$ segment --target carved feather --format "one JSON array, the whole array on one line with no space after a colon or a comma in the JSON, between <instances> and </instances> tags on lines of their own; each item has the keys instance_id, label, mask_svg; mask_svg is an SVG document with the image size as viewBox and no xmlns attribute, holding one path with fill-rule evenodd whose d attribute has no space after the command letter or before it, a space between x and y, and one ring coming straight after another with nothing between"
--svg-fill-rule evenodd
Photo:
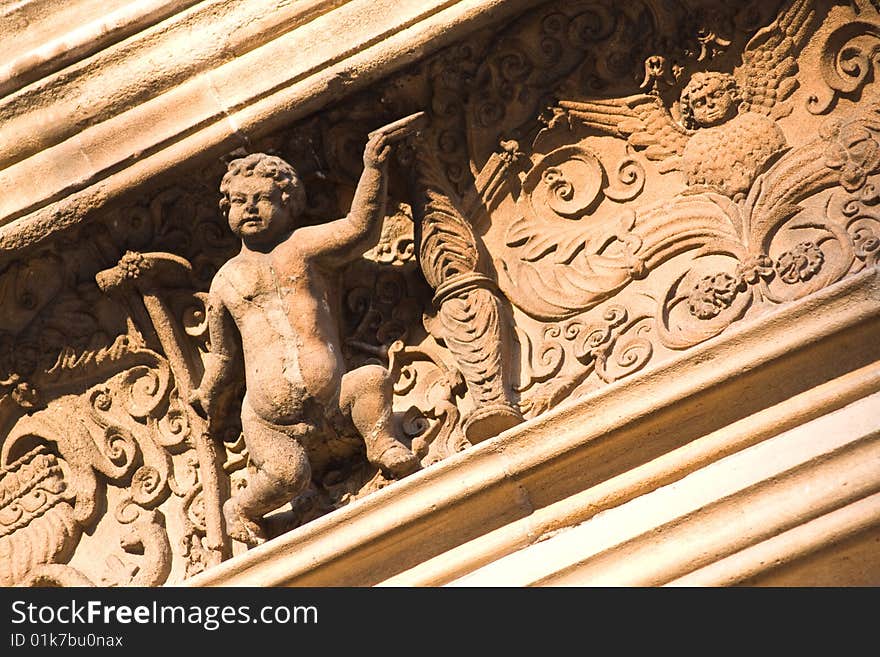
<instances>
[{"instance_id":1,"label":"carved feather","mask_svg":"<svg viewBox=\"0 0 880 657\"><path fill-rule=\"evenodd\" d=\"M791 108L781 104L798 88L796 57L812 30L815 15L812 0L794 0L777 18L772 24L760 30L749 42L743 51L743 62L734 73L743 95L742 111L752 111L778 118L791 113Z\"/></svg>"},{"instance_id":2,"label":"carved feather","mask_svg":"<svg viewBox=\"0 0 880 657\"><path fill-rule=\"evenodd\" d=\"M591 101L587 102L567 101L560 101L559 105L568 112L569 116L600 133L625 138L634 149L642 151L649 160L657 161L681 155L691 133L676 122L658 96L647 94L639 94L625 98Z\"/></svg>"}]
</instances>

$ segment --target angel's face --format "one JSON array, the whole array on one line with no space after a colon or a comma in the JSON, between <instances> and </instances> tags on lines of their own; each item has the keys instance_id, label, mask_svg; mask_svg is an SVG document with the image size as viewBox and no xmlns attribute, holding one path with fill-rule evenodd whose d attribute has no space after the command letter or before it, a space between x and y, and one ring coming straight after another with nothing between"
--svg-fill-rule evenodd
<instances>
[{"instance_id":1,"label":"angel's face","mask_svg":"<svg viewBox=\"0 0 880 657\"><path fill-rule=\"evenodd\" d=\"M231 230L242 239L260 243L275 240L286 231L291 229L292 219L289 207L283 202L281 188L275 180L266 176L252 175L233 178L230 182L228 220Z\"/></svg>"},{"instance_id":2,"label":"angel's face","mask_svg":"<svg viewBox=\"0 0 880 657\"><path fill-rule=\"evenodd\" d=\"M737 109L734 94L720 78L709 78L701 87L690 94L690 102L693 119L701 127L710 127L718 125L732 118L736 113Z\"/></svg>"}]
</instances>

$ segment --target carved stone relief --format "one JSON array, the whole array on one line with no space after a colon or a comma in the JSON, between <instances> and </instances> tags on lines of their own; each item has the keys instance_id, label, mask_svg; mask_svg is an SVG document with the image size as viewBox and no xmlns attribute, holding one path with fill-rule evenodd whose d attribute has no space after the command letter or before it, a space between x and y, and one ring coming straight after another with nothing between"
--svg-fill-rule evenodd
<instances>
[{"instance_id":1,"label":"carved stone relief","mask_svg":"<svg viewBox=\"0 0 880 657\"><path fill-rule=\"evenodd\" d=\"M877 264L880 247L880 111L873 77L880 41L880 14L873 3L803 1L727 3L576 0L547 3L504 25L480 32L371 89L216 162L182 173L175 187L144 189L143 196L5 265L0 277L0 583L11 584L154 585L182 580L265 539L302 524L561 404L624 378L768 312ZM310 472L242 521L230 508L256 487L264 461L254 452L248 404L274 386L245 373L255 347L281 363L280 339L262 337L225 380L216 402L204 399L206 374L227 352L221 332L208 329L217 298L210 291L218 273L242 248L218 204L228 163L262 152L292 164L304 189L298 224L317 234L364 199L357 194L367 133L415 112L426 113L418 131L395 144L372 240L346 250L327 267L326 319L338 334L339 375L381 371L391 399L383 406L412 468L388 468L354 432L338 456L312 455ZM250 304L270 258L230 285ZM302 327L290 339L302 348Z\"/></svg>"}]
</instances>

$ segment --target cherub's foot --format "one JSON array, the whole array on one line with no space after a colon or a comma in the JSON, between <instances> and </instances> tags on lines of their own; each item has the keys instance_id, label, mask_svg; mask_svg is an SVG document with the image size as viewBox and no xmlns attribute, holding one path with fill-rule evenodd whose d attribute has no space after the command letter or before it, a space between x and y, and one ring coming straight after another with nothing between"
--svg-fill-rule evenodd
<instances>
[{"instance_id":1,"label":"cherub's foot","mask_svg":"<svg viewBox=\"0 0 880 657\"><path fill-rule=\"evenodd\" d=\"M223 504L223 511L226 524L227 534L233 539L244 543L251 547L264 543L266 540L266 535L262 527L256 522L244 515L239 508L235 498L231 498Z\"/></svg>"},{"instance_id":2,"label":"cherub's foot","mask_svg":"<svg viewBox=\"0 0 880 657\"><path fill-rule=\"evenodd\" d=\"M397 479L404 477L420 469L421 465L418 458L408 449L402 444L394 440L388 444L378 457L375 463L382 469L383 473Z\"/></svg>"}]
</instances>

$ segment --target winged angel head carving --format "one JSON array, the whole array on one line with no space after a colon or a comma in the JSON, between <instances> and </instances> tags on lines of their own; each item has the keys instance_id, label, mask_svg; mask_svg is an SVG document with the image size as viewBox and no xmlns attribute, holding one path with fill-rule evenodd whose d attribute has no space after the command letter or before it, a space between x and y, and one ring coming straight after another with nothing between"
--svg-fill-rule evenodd
<instances>
[{"instance_id":1,"label":"winged angel head carving","mask_svg":"<svg viewBox=\"0 0 880 657\"><path fill-rule=\"evenodd\" d=\"M811 0L794 0L773 23L756 33L744 49L742 63L733 73L699 72L693 75L681 93L679 107L681 122L677 121L658 93L639 94L624 98L583 102L566 100L559 103L571 118L600 133L625 138L631 148L640 151L650 160L660 162L660 171L683 170L688 186L709 189L735 199L748 191L756 176L769 160L786 148L785 137L775 120L791 113L792 107L785 102L798 86L796 56L811 31L814 14Z\"/></svg>"}]
</instances>

